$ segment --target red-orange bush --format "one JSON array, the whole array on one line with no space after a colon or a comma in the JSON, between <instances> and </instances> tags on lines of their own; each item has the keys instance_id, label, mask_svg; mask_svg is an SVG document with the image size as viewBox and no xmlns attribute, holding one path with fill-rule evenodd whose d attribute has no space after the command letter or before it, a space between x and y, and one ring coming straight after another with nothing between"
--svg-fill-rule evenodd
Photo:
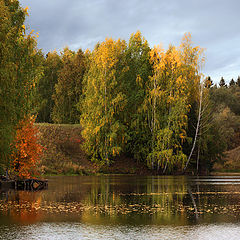
<instances>
[{"instance_id":1,"label":"red-orange bush","mask_svg":"<svg viewBox=\"0 0 240 240\"><path fill-rule=\"evenodd\" d=\"M11 166L12 173L16 176L23 178L30 178L37 174L37 166L39 162L43 147L38 143L38 129L34 126L35 118L33 117L28 117L23 120L19 122L16 133L15 139L12 145L13 151L11 158L12 159Z\"/></svg>"}]
</instances>

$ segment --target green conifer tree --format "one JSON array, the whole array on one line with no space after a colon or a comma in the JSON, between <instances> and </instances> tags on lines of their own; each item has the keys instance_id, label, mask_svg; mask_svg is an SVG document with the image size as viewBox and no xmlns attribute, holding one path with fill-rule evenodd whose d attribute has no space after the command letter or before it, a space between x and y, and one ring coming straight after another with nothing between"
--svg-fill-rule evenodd
<instances>
[{"instance_id":1,"label":"green conifer tree","mask_svg":"<svg viewBox=\"0 0 240 240\"><path fill-rule=\"evenodd\" d=\"M235 79L231 79L231 81L229 83L229 87L232 87L236 85L235 81L233 80Z\"/></svg>"},{"instance_id":2,"label":"green conifer tree","mask_svg":"<svg viewBox=\"0 0 240 240\"><path fill-rule=\"evenodd\" d=\"M220 87L226 87L226 85L225 81L223 77L221 77L219 84Z\"/></svg>"}]
</instances>

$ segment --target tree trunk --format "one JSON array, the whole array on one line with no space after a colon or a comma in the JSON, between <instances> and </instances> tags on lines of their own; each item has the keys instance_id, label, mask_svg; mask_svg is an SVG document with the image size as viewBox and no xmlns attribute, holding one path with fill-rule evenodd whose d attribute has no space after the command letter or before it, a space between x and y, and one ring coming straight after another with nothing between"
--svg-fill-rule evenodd
<instances>
[{"instance_id":1,"label":"tree trunk","mask_svg":"<svg viewBox=\"0 0 240 240\"><path fill-rule=\"evenodd\" d=\"M183 172L187 171L186 170L192 155L195 148L196 143L199 130L200 123L201 119L202 111L202 103L203 87L203 83L204 82L200 83L200 90L199 88L200 93L199 106L198 119L196 128L195 135L191 151L188 157L188 159L184 169Z\"/></svg>"}]
</instances>

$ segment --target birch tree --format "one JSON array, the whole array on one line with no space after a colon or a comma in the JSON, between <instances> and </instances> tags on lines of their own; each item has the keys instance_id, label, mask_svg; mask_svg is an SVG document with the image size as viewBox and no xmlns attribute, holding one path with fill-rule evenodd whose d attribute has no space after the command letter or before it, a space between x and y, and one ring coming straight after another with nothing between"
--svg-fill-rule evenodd
<instances>
[{"instance_id":1,"label":"birch tree","mask_svg":"<svg viewBox=\"0 0 240 240\"><path fill-rule=\"evenodd\" d=\"M82 113L80 121L83 127L83 131L82 134L85 140L85 149L94 161L100 161L109 165L111 160L122 151L123 146L127 139L127 135L125 131L125 127L120 120L119 116L123 111L126 104L126 98L123 93L119 91L121 83L119 81L119 77L124 69L122 62L126 46L125 42L120 40L116 41L112 39L107 39L96 47L90 57L90 63L88 71L85 78L84 98L80 104Z\"/></svg>"},{"instance_id":2,"label":"birch tree","mask_svg":"<svg viewBox=\"0 0 240 240\"><path fill-rule=\"evenodd\" d=\"M150 54L150 60L153 66L153 76L151 77L148 91L147 106L149 118L148 122L152 137L151 142L151 151L147 157L148 165L153 168L162 169L164 174L168 168L169 172L174 169L183 169L187 161L186 153L183 150L183 143L189 138L187 134L188 126L188 114L195 100L196 86L198 86L199 80L200 79L199 66L200 57L202 50L198 47L192 47L191 39L191 35L185 35L179 49L171 45L167 51L159 47L155 47Z\"/></svg>"},{"instance_id":3,"label":"birch tree","mask_svg":"<svg viewBox=\"0 0 240 240\"><path fill-rule=\"evenodd\" d=\"M128 142L126 151L134 156L135 159L140 160L145 160L147 155L148 150L149 136L149 130L147 127L146 115L144 114L143 107L143 103L147 93L146 88L149 80L149 76L152 74L152 70L151 65L149 60L150 58L150 49L149 45L147 41L142 35L140 31L136 31L138 32L132 34L129 40L125 56L126 60L126 64L128 68L124 75L122 79L123 85L123 92L125 93L127 100L126 111L124 111L123 120L127 128L128 134L130 138Z\"/></svg>"},{"instance_id":4,"label":"birch tree","mask_svg":"<svg viewBox=\"0 0 240 240\"><path fill-rule=\"evenodd\" d=\"M157 169L161 168L164 173L168 167L170 170L175 166L183 164L185 161L186 157L182 150L182 143L186 137L187 119L187 113L189 109L188 98L187 80L182 71L182 64L179 52L175 47L171 46L166 53L163 49L157 48L153 49L151 53L151 59L153 63L154 72L149 90L149 97L148 102L150 109L151 118L149 123L152 134L152 149L148 157L148 163L153 168L157 163Z\"/></svg>"}]
</instances>

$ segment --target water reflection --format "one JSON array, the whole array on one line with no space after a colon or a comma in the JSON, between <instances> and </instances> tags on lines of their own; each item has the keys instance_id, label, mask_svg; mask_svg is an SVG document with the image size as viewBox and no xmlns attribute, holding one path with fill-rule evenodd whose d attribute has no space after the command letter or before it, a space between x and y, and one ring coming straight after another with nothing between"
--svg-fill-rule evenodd
<instances>
[{"instance_id":1,"label":"water reflection","mask_svg":"<svg viewBox=\"0 0 240 240\"><path fill-rule=\"evenodd\" d=\"M51 177L49 180L49 189L39 192L33 192L9 190L0 192L0 225L10 225L13 223L30 225L34 223L43 222L75 222L109 226L112 225L131 225L135 226L148 225L162 225L186 226L198 223L239 222L240 218L240 179L231 177L226 178L216 177L189 178L182 176L175 177L169 176L160 177L118 176L111 176L65 177Z\"/></svg>"}]
</instances>

